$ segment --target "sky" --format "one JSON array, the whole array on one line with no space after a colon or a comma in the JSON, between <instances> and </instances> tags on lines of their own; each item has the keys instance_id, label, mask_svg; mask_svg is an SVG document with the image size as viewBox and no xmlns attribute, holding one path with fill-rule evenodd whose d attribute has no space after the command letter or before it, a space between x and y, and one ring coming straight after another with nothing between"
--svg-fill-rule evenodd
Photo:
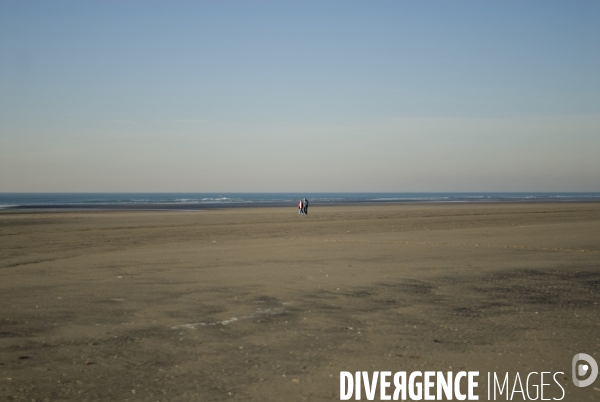
<instances>
[{"instance_id":1,"label":"sky","mask_svg":"<svg viewBox=\"0 0 600 402\"><path fill-rule=\"evenodd\" d=\"M0 1L0 192L261 192L580 191L600 191L600 1L350 1Z\"/></svg>"}]
</instances>

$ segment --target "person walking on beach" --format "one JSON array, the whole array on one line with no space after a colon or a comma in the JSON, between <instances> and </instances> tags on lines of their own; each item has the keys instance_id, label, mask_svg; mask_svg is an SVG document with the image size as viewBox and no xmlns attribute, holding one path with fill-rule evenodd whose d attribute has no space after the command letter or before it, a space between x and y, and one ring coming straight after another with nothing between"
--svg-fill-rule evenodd
<instances>
[{"instance_id":1,"label":"person walking on beach","mask_svg":"<svg viewBox=\"0 0 600 402\"><path fill-rule=\"evenodd\" d=\"M308 205L308 201L305 197L303 206L304 208L304 214L307 215L308 211L307 213Z\"/></svg>"},{"instance_id":2,"label":"person walking on beach","mask_svg":"<svg viewBox=\"0 0 600 402\"><path fill-rule=\"evenodd\" d=\"M300 200L298 206L299 211L299 215L304 214L304 207L303 200Z\"/></svg>"}]
</instances>

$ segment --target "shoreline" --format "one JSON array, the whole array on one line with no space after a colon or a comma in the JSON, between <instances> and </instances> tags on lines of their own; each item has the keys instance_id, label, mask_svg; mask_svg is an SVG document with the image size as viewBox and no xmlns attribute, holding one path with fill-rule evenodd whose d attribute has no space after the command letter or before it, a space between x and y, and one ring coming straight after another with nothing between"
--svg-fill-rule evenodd
<instances>
[{"instance_id":1,"label":"shoreline","mask_svg":"<svg viewBox=\"0 0 600 402\"><path fill-rule=\"evenodd\" d=\"M7 210L199 210L272 207L296 207L299 199L308 199L309 206L378 205L432 204L487 203L498 203L600 202L600 192L486 192L386 193L314 193L307 193L0 193L0 211Z\"/></svg>"},{"instance_id":2,"label":"shoreline","mask_svg":"<svg viewBox=\"0 0 600 402\"><path fill-rule=\"evenodd\" d=\"M297 204L289 203L265 203L255 202L257 203L187 204L130 204L126 205L110 204L95 205L85 204L61 205L24 205L0 207L0 214L8 212L22 213L33 212L79 212L92 211L97 212L124 211L150 211L163 212L172 211L189 212L211 210L270 208L296 208ZM374 201L366 202L362 201L334 202L321 203L315 202L309 204L309 208L316 207L375 206L430 205L438 206L449 205L527 205L578 204L599 204L600 200L553 200L473 200L465 201L461 200L443 201Z\"/></svg>"}]
</instances>

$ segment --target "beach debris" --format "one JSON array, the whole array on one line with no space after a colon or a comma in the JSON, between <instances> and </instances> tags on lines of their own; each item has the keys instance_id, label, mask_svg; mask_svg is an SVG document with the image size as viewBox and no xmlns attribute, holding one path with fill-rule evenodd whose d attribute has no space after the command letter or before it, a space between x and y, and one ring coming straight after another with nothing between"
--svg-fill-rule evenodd
<instances>
[{"instance_id":1,"label":"beach debris","mask_svg":"<svg viewBox=\"0 0 600 402\"><path fill-rule=\"evenodd\" d=\"M203 322L179 325L171 327L171 329L195 329L200 326L224 326L236 322L240 320L254 318L262 316L267 316L280 315L284 313L282 309L258 309L255 313L247 315L237 317L233 317L229 319L220 321L210 322Z\"/></svg>"}]
</instances>

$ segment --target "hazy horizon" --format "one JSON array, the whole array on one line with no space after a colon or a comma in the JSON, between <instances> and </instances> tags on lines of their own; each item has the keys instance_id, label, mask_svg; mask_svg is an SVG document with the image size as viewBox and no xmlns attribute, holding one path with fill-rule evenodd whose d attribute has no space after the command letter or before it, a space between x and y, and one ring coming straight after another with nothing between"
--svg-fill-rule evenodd
<instances>
[{"instance_id":1,"label":"hazy horizon","mask_svg":"<svg viewBox=\"0 0 600 402\"><path fill-rule=\"evenodd\" d=\"M178 192L182 193L387 192L600 192L600 24L600 3L594 1L398 2L341 1L288 3L270 2L152 2L0 1L0 192Z\"/></svg>"},{"instance_id":2,"label":"hazy horizon","mask_svg":"<svg viewBox=\"0 0 600 402\"><path fill-rule=\"evenodd\" d=\"M521 192L435 192L356 192L305 192L301 191L289 192L185 192L170 192L166 191L160 192L96 192L92 191L72 192L36 192L38 191L31 192L26 191L22 192L0 192L0 195L23 194L31 195L42 194L58 195L65 194L76 194L89 195L98 194L102 195L139 194L168 195L179 194L185 194L202 195L206 194L215 195L220 195L245 194L250 195L271 194L278 195L282 194L287 195L297 195L301 196L313 194L346 194L350 195L355 194L359 195L380 194L425 194L429 195L442 194L527 194L550 194L554 195L563 194L587 194L600 195L600 192Z\"/></svg>"}]
</instances>

